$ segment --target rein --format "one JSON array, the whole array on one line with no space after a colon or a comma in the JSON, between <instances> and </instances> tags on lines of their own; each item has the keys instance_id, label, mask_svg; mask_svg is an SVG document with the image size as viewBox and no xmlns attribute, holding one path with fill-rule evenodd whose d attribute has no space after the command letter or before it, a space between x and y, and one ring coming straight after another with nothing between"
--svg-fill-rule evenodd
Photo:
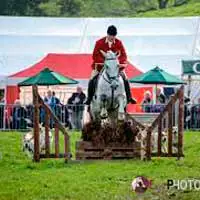
<instances>
[{"instance_id":1,"label":"rein","mask_svg":"<svg viewBox=\"0 0 200 200\"><path fill-rule=\"evenodd\" d=\"M107 83L112 84L112 81L117 79L117 77L119 77L119 73L118 76L115 77L110 77L110 76L105 69L105 68L104 69L103 71L102 69L102 73L101 73L103 77L103 78ZM105 70L105 75L106 73L107 79L104 75L103 72Z\"/></svg>"}]
</instances>

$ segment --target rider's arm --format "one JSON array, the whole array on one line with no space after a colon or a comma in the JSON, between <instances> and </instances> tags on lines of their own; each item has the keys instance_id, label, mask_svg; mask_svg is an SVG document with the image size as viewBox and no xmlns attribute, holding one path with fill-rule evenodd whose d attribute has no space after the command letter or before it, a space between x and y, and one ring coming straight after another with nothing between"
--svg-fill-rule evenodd
<instances>
[{"instance_id":1,"label":"rider's arm","mask_svg":"<svg viewBox=\"0 0 200 200\"><path fill-rule=\"evenodd\" d=\"M98 50L98 46L97 42L96 42L93 52L93 61L97 60L98 54L99 54Z\"/></svg>"},{"instance_id":2,"label":"rider's arm","mask_svg":"<svg viewBox=\"0 0 200 200\"><path fill-rule=\"evenodd\" d=\"M104 58L101 52L100 53L101 47L101 43L98 41L97 41L94 48L93 53L93 66L92 64L93 69L97 69L99 72L102 68L102 66L104 62Z\"/></svg>"},{"instance_id":3,"label":"rider's arm","mask_svg":"<svg viewBox=\"0 0 200 200\"><path fill-rule=\"evenodd\" d=\"M119 67L121 72L122 71L127 67L127 55L124 47L121 41L119 41L118 45L119 55L118 59L120 64Z\"/></svg>"},{"instance_id":4,"label":"rider's arm","mask_svg":"<svg viewBox=\"0 0 200 200\"><path fill-rule=\"evenodd\" d=\"M119 47L120 55L118 59L119 59L120 64L127 64L127 55L124 47L121 41L120 42Z\"/></svg>"},{"instance_id":5,"label":"rider's arm","mask_svg":"<svg viewBox=\"0 0 200 200\"><path fill-rule=\"evenodd\" d=\"M94 48L93 53L93 59L94 63L103 63L104 61L104 59L100 51L101 49L101 47L99 46L101 46L99 42L97 41Z\"/></svg>"}]
</instances>

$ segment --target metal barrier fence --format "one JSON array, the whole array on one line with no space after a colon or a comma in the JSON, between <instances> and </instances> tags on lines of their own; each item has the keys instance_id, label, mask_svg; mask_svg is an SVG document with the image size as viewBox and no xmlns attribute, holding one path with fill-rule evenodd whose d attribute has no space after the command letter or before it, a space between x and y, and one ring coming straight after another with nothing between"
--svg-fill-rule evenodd
<instances>
[{"instance_id":1,"label":"metal barrier fence","mask_svg":"<svg viewBox=\"0 0 200 200\"><path fill-rule=\"evenodd\" d=\"M34 108L33 105L22 105L24 106L16 105L10 105L0 104L0 130L25 130L31 128L33 125L33 112ZM87 113L85 105L55 105L50 107L58 118L62 124L70 129L81 130L82 126L87 120ZM196 104L190 105L185 104L185 110L184 123L185 129L200 129L200 104ZM130 109L127 110L133 112L133 116L136 116L139 120L143 118L148 118L151 116L157 116L156 113L160 113L164 109L165 105L132 105ZM176 125L178 120L178 113L176 105L173 110L173 125ZM45 112L41 107L40 112L40 123L43 123L45 118ZM51 127L55 126L52 119L50 122ZM148 113L146 115L143 113Z\"/></svg>"},{"instance_id":2,"label":"metal barrier fence","mask_svg":"<svg viewBox=\"0 0 200 200\"><path fill-rule=\"evenodd\" d=\"M30 128L33 127L33 117L34 109L33 105L7 105L1 104L0 107L0 130L25 130ZM79 130L82 128L85 105L54 105L49 107L51 107L51 108L62 124L70 129L75 129ZM43 108L40 108L40 124L44 123L45 117L45 112ZM52 129L54 127L54 123L52 119L50 119L50 125Z\"/></svg>"}]
</instances>

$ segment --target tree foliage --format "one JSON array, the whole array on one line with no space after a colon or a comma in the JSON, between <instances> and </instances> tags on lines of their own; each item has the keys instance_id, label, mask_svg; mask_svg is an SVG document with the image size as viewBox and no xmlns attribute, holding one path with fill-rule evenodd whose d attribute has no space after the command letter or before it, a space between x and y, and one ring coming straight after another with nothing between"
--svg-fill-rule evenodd
<instances>
[{"instance_id":1,"label":"tree foliage","mask_svg":"<svg viewBox=\"0 0 200 200\"><path fill-rule=\"evenodd\" d=\"M116 17L123 16L131 16L136 15L141 12L146 12L150 10L154 10L165 9L171 7L175 7L180 6L187 3L196 0L1 0L0 7L0 15L28 16L43 16L76 17L106 17L110 16L113 17L118 16Z\"/></svg>"}]
</instances>

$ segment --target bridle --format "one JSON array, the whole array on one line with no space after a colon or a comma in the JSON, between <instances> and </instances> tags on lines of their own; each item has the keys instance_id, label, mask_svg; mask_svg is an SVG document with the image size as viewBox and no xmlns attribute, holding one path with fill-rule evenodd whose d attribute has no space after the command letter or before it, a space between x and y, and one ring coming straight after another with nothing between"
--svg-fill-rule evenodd
<instances>
[{"instance_id":1,"label":"bridle","mask_svg":"<svg viewBox=\"0 0 200 200\"><path fill-rule=\"evenodd\" d=\"M104 67L101 73L104 80L111 85L112 83L113 81L118 79L119 75L119 72L118 75L116 76L111 77L108 73L107 70L104 69L106 68L104 63ZM112 98L110 108L109 110L111 111L115 110L119 108L119 104L118 103L116 107L114 107L113 102L114 98L113 100L114 96L114 90L117 88L114 88L111 86L112 90ZM105 60L114 60L117 58L108 58ZM102 72L105 70L105 73Z\"/></svg>"},{"instance_id":2,"label":"bridle","mask_svg":"<svg viewBox=\"0 0 200 200\"><path fill-rule=\"evenodd\" d=\"M104 74L102 75L104 80L108 83L111 84L112 84L112 81L117 79L119 76L119 74L116 76L111 77L108 73L107 70L105 70L105 65L104 66L104 67L102 71L103 74L104 69L105 71L105 73L107 77L107 79L104 75ZM114 60L117 58L106 58L106 60Z\"/></svg>"}]
</instances>

